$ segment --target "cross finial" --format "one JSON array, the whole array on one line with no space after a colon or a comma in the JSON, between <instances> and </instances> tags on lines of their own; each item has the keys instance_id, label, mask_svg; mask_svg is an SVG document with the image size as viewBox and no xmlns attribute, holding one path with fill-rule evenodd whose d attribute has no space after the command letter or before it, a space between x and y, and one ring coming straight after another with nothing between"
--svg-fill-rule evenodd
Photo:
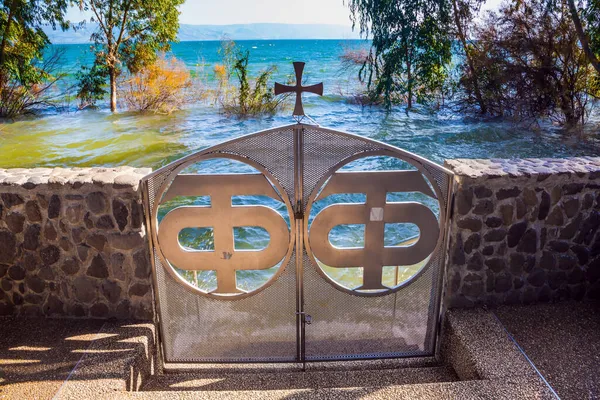
<instances>
[{"instance_id":1,"label":"cross finial","mask_svg":"<svg viewBox=\"0 0 600 400\"><path fill-rule=\"evenodd\" d=\"M296 85L292 86L275 83L275 94L278 95L284 93L295 92L296 96L295 107L293 112L293 116L303 116L305 115L303 107L301 94L304 92L311 92L322 96L323 92L323 83L321 83L309 86L302 86L302 76L305 63L303 62L293 62L296 78Z\"/></svg>"}]
</instances>

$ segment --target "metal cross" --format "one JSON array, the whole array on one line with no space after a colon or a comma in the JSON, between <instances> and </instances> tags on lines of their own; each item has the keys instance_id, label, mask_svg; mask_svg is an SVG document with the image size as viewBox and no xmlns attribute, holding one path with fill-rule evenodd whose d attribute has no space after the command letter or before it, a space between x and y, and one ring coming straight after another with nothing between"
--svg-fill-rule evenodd
<instances>
[{"instance_id":1,"label":"metal cross","mask_svg":"<svg viewBox=\"0 0 600 400\"><path fill-rule=\"evenodd\" d=\"M302 76L305 63L303 62L293 62L296 78L296 85L292 86L275 83L275 94L278 95L284 93L296 92L296 98L295 107L293 112L293 116L305 116L301 96L302 92L308 92L317 94L323 96L323 83L321 83L309 86L302 86Z\"/></svg>"}]
</instances>

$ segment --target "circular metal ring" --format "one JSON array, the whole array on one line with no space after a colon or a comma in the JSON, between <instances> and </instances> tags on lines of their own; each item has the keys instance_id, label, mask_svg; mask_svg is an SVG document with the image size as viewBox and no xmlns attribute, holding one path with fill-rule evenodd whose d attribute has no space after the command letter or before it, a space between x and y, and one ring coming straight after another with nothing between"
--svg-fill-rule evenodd
<instances>
[{"instance_id":1,"label":"circular metal ring","mask_svg":"<svg viewBox=\"0 0 600 400\"><path fill-rule=\"evenodd\" d=\"M153 207L151 217L153 220L153 235L157 243L157 253L167 273L187 290L200 295L215 299L224 300L239 300L256 294L264 290L273 284L283 272L288 264L294 248L295 240L295 222L291 204L287 194L281 185L264 166L256 162L245 157L230 153L214 152L199 153L196 157L188 158L181 164L171 171L156 194L156 200ZM288 212L289 220L289 244L286 254L280 263L280 266L277 271L270 279L257 289L247 292L229 295L213 294L200 289L181 277L168 260L163 253L158 240L159 223L158 222L158 211L163 197L166 193L171 183L180 172L189 166L210 159L229 159L241 162L254 168L265 176L268 181L274 186L278 193Z\"/></svg>"},{"instance_id":2,"label":"circular metal ring","mask_svg":"<svg viewBox=\"0 0 600 400\"><path fill-rule=\"evenodd\" d=\"M361 152L348 157L331 167L316 185L308 200L305 212L304 221L304 244L308 255L312 265L322 278L338 290L352 295L364 297L374 297L392 294L408 286L413 283L428 269L431 264L435 254L439 251L442 245L444 236L444 230L442 224L445 219L446 210L443 201L444 197L433 176L417 162L402 152L396 152L392 146L386 146L386 149ZM398 285L387 290L363 292L344 287L327 275L319 265L310 245L309 224L309 219L311 210L316 198L328 181L339 169L353 161L364 158L375 156L386 156L398 159L408 163L416 168L421 174L425 176L433 188L436 195L439 206L439 214L438 223L440 227L439 234L435 248L428 257L427 261L418 272Z\"/></svg>"}]
</instances>

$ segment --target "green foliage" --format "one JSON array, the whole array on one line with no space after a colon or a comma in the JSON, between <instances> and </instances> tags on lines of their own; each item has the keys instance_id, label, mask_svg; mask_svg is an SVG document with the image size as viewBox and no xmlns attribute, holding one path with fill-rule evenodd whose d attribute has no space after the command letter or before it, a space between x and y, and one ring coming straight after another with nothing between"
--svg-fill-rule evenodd
<instances>
[{"instance_id":1,"label":"green foliage","mask_svg":"<svg viewBox=\"0 0 600 400\"><path fill-rule=\"evenodd\" d=\"M579 4L581 10L581 14L586 27L586 31L589 39L590 48L597 57L600 56L600 0L589 0L585 1L580 1Z\"/></svg>"},{"instance_id":2,"label":"green foliage","mask_svg":"<svg viewBox=\"0 0 600 400\"><path fill-rule=\"evenodd\" d=\"M155 61L158 52L170 50L170 42L175 41L179 26L179 12L177 8L185 0L81 0L80 7L83 11L91 12L93 16L90 21L98 23L98 30L93 33L90 39L95 44L92 48L96 56L95 63L98 67L106 70L110 83L111 103L111 110L115 112L117 104L117 79L124 69L133 75ZM93 67L88 71L94 71Z\"/></svg>"},{"instance_id":3,"label":"green foliage","mask_svg":"<svg viewBox=\"0 0 600 400\"><path fill-rule=\"evenodd\" d=\"M97 64L93 64L92 67L82 66L80 71L76 72L77 86L77 96L80 102L79 107L81 109L95 106L97 101L102 100L107 93L105 86L107 70Z\"/></svg>"},{"instance_id":4,"label":"green foliage","mask_svg":"<svg viewBox=\"0 0 600 400\"><path fill-rule=\"evenodd\" d=\"M270 113L274 113L278 104L274 99L273 91L268 86L269 80L275 69L273 66L261 72L255 80L253 90L251 87L248 76L249 51L238 53L234 65L234 71L238 78L239 86L238 104L239 114L247 115L249 114Z\"/></svg>"},{"instance_id":5,"label":"green foliage","mask_svg":"<svg viewBox=\"0 0 600 400\"><path fill-rule=\"evenodd\" d=\"M547 118L558 124L571 126L584 123L590 111L592 100L600 95L598 90L600 73L600 0L506 0L501 6L501 11L482 19L480 8L486 0L348 0L354 25L360 25L361 34L372 37L372 47L369 53L361 56L362 67L359 72L359 79L367 85L368 103L377 103L381 98L388 108L395 103L406 103L410 109L413 99L421 103L430 103L453 95L462 110L476 110L483 115L506 116L522 121L537 121L541 118ZM453 78L451 52L452 42L458 63L458 78ZM356 63L357 57L350 57L347 62Z\"/></svg>"},{"instance_id":6,"label":"green foliage","mask_svg":"<svg viewBox=\"0 0 600 400\"><path fill-rule=\"evenodd\" d=\"M221 52L224 64L215 67L215 74L219 82L219 89L217 93L217 100L225 113L241 116L275 113L282 105L287 96L275 97L270 84L270 80L276 68L272 66L261 72L254 80L249 76L248 67L250 56L249 51L241 51L236 47L234 42L226 41L222 44ZM231 87L230 80L234 74L237 78L238 83L237 87Z\"/></svg>"},{"instance_id":7,"label":"green foliage","mask_svg":"<svg viewBox=\"0 0 600 400\"><path fill-rule=\"evenodd\" d=\"M461 82L466 91L470 93L470 98L472 98L479 108L480 114L487 114L487 108L482 96L479 78L479 71L476 66L473 59L473 52L476 48L478 44L474 39L472 32L474 25L472 21L479 12L482 4L486 0L451 0L452 4L452 12L454 24L454 35L458 40L457 44L454 48L457 54L461 56L464 61L459 66L462 72Z\"/></svg>"},{"instance_id":8,"label":"green foliage","mask_svg":"<svg viewBox=\"0 0 600 400\"><path fill-rule=\"evenodd\" d=\"M359 23L362 35L372 36L373 52L359 73L362 81L366 81L374 96L383 96L385 105L389 108L393 103L404 102L410 108L413 103L413 98L422 103L428 102L438 94L447 75L447 65L451 59L450 12L449 3L444 0L417 1L411 0L384 0L380 1L360 0L349 0L349 6L354 24Z\"/></svg>"},{"instance_id":9,"label":"green foliage","mask_svg":"<svg viewBox=\"0 0 600 400\"><path fill-rule=\"evenodd\" d=\"M49 43L49 39L42 29L43 25L50 25L53 29L60 28L64 30L68 29L69 23L63 19L69 3L65 0L0 0L0 116L10 117L23 112L39 104L50 100L42 94L47 90L40 90L51 86L56 81L49 69L55 70L56 62L55 53L51 55L49 64L43 61L44 50Z\"/></svg>"}]
</instances>

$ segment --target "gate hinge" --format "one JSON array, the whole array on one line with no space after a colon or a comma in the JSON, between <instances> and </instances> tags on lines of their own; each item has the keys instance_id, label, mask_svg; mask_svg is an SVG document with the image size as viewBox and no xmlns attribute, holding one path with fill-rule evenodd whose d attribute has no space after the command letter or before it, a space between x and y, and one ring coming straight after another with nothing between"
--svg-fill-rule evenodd
<instances>
[{"instance_id":1,"label":"gate hinge","mask_svg":"<svg viewBox=\"0 0 600 400\"><path fill-rule=\"evenodd\" d=\"M300 200L298 200L294 212L294 216L296 220L299 220L304 219L304 215L302 203Z\"/></svg>"}]
</instances>

